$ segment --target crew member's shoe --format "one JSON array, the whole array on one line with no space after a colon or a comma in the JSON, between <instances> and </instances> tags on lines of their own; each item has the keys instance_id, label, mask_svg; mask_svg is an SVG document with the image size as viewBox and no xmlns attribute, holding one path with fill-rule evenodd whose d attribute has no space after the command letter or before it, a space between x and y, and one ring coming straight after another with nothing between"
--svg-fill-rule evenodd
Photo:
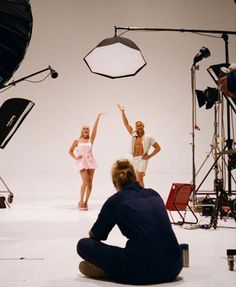
<instances>
[{"instance_id":1,"label":"crew member's shoe","mask_svg":"<svg viewBox=\"0 0 236 287\"><path fill-rule=\"evenodd\" d=\"M101 279L108 279L109 277L106 273L106 272L99 268L93 264L92 264L87 261L81 261L79 265L79 269L81 273L88 277L92 278Z\"/></svg>"}]
</instances>

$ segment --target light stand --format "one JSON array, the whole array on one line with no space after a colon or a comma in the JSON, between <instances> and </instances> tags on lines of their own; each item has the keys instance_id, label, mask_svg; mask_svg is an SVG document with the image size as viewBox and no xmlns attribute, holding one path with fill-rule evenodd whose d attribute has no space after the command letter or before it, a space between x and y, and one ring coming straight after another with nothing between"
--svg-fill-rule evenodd
<instances>
[{"instance_id":1,"label":"light stand","mask_svg":"<svg viewBox=\"0 0 236 287\"><path fill-rule=\"evenodd\" d=\"M215 229L217 227L218 215L220 215L221 220L223 216L223 204L227 205L236 222L236 215L234 212L233 207L228 197L232 195L232 176L231 167L228 159L228 164L226 164L227 168L227 172L228 194L226 191L225 192L223 174L221 179L218 178L218 161L220 157L224 154L232 154L233 141L231 138L231 130L230 117L231 107L233 112L235 112L235 108L232 105L227 96L223 95L226 100L227 105L226 110L227 114L226 118L227 122L227 138L225 142L226 144L222 151L219 153L210 169L200 184L195 190L195 195L213 168L215 168L215 172L214 189L216 196L216 201L213 210L209 227L209 229L212 225ZM229 65L228 41L228 35L225 33L223 33L222 37L225 43L225 49L226 65ZM222 163L225 161L223 159Z\"/></svg>"},{"instance_id":2,"label":"light stand","mask_svg":"<svg viewBox=\"0 0 236 287\"><path fill-rule=\"evenodd\" d=\"M231 138L231 133L230 116L230 105L228 100L227 103L227 135L226 146L228 150L231 150L232 148L232 144L233 142ZM226 64L229 64L229 59L228 42L228 33L226 32L225 31L222 35L222 39L224 40L225 46L225 60ZM231 171L228 164L228 170L227 168L228 174L227 172L228 178L228 195L230 196L232 193Z\"/></svg>"},{"instance_id":3,"label":"light stand","mask_svg":"<svg viewBox=\"0 0 236 287\"><path fill-rule=\"evenodd\" d=\"M192 198L193 202L193 207L195 207L196 199L195 193L196 183L196 175L195 156L195 129L199 129L197 125L196 124L196 99L195 95L196 87L196 72L199 68L200 67L195 64L200 61L204 58L206 58L210 56L210 52L206 47L202 47L202 48L199 53L195 56L193 60L193 64L191 68L191 77L192 97L192 144L192 174L193 194Z\"/></svg>"},{"instance_id":4,"label":"light stand","mask_svg":"<svg viewBox=\"0 0 236 287\"><path fill-rule=\"evenodd\" d=\"M199 129L196 124L196 98L195 94L196 86L196 70L200 69L198 65L197 67L194 63L191 68L191 78L192 96L192 134L191 132L192 138L192 143L191 141L192 149L192 175L193 193L192 197L193 203L193 207L195 207L196 199L195 191L196 187L196 174L195 155L195 129Z\"/></svg>"},{"instance_id":5,"label":"light stand","mask_svg":"<svg viewBox=\"0 0 236 287\"><path fill-rule=\"evenodd\" d=\"M217 139L219 136L219 122L217 118L218 118L219 105L214 104L214 128L213 141L211 145L211 148L206 157L196 172L197 173L193 173L193 178L196 183L196 178L199 173L212 153L213 153L214 159L215 160L220 151L219 147L218 146L219 144ZM215 178L218 178L219 170L219 166L216 162L211 169L211 170L214 169L215 171ZM209 173L207 175L201 183L195 190L196 193L205 180ZM193 131L196 129L198 130L199 128L196 123L196 118L195 121L195 123L193 118L193 126L195 126L195 128ZM195 154L193 149L193 155ZM194 159L193 162L195 162ZM195 164L194 167L195 169Z\"/></svg>"}]
</instances>

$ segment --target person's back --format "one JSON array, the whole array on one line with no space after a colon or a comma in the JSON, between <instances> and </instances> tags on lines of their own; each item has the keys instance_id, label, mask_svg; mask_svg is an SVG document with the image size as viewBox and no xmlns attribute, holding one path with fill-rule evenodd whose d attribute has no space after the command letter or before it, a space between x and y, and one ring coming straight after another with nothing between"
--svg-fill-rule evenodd
<instances>
[{"instance_id":1,"label":"person's back","mask_svg":"<svg viewBox=\"0 0 236 287\"><path fill-rule=\"evenodd\" d=\"M98 236L101 235L101 225L104 221L104 217L109 217L109 222L113 224L117 224L122 233L128 240L125 249L117 254L116 259L112 264L112 270L117 270L111 275L118 281L125 283L150 283L167 281L176 277L176 267L179 273L182 268L182 261L178 242L172 229L166 209L163 201L159 194L153 190L143 188L137 183L129 183L122 188L119 192L110 197L103 207L101 214L91 231ZM172 268L174 270L172 275L171 273ZM107 237L104 232L103 236Z\"/></svg>"},{"instance_id":2,"label":"person's back","mask_svg":"<svg viewBox=\"0 0 236 287\"><path fill-rule=\"evenodd\" d=\"M112 211L117 215L117 225L121 228L124 226L128 228L130 224L130 229L135 232L131 234L123 234L129 239L133 239L137 240L150 241L161 239L162 233L167 230L172 234L172 229L166 209L163 201L159 194L155 191L151 189L143 188L137 183L131 183L123 187L123 188L120 192L113 195L109 200L115 203L117 209Z\"/></svg>"}]
</instances>

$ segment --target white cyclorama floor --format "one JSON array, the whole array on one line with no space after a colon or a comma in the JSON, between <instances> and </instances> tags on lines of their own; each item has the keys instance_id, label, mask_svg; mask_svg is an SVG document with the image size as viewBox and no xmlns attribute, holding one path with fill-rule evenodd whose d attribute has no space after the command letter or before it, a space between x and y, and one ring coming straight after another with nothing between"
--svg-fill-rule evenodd
<instances>
[{"instance_id":1,"label":"white cyclorama floor","mask_svg":"<svg viewBox=\"0 0 236 287\"><path fill-rule=\"evenodd\" d=\"M89 211L80 211L76 208L76 204L70 199L59 198L61 199L35 200L25 199L21 201L15 199L10 208L0 209L0 287L7 287L43 287L55 286L59 287L96 286L126 286L120 284L89 279L80 274L78 266L81 259L76 252L76 244L79 239L86 236L95 219L104 200L91 200ZM233 219L218 220L217 229L190 229L181 227L177 225L172 225L180 243L189 243L190 268L184 268L176 282L161 284L161 286L204 286L211 287L236 286L236 272L234 263L234 271L230 271L227 262L226 249L236 249L236 236L235 229L236 225ZM124 246L125 239L120 233L117 227L109 235L108 243ZM209 224L210 217L199 217L199 224Z\"/></svg>"}]
</instances>

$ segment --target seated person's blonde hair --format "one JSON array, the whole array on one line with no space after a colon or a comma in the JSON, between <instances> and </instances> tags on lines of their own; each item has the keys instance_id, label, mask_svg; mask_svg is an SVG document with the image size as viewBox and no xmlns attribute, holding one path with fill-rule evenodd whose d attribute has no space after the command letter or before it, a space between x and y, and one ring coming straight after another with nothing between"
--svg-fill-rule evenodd
<instances>
[{"instance_id":1,"label":"seated person's blonde hair","mask_svg":"<svg viewBox=\"0 0 236 287\"><path fill-rule=\"evenodd\" d=\"M114 185L118 191L121 190L124 185L130 183L135 182L137 181L133 165L132 165L128 159L119 159L113 164L111 173L112 177L112 180Z\"/></svg>"}]
</instances>

